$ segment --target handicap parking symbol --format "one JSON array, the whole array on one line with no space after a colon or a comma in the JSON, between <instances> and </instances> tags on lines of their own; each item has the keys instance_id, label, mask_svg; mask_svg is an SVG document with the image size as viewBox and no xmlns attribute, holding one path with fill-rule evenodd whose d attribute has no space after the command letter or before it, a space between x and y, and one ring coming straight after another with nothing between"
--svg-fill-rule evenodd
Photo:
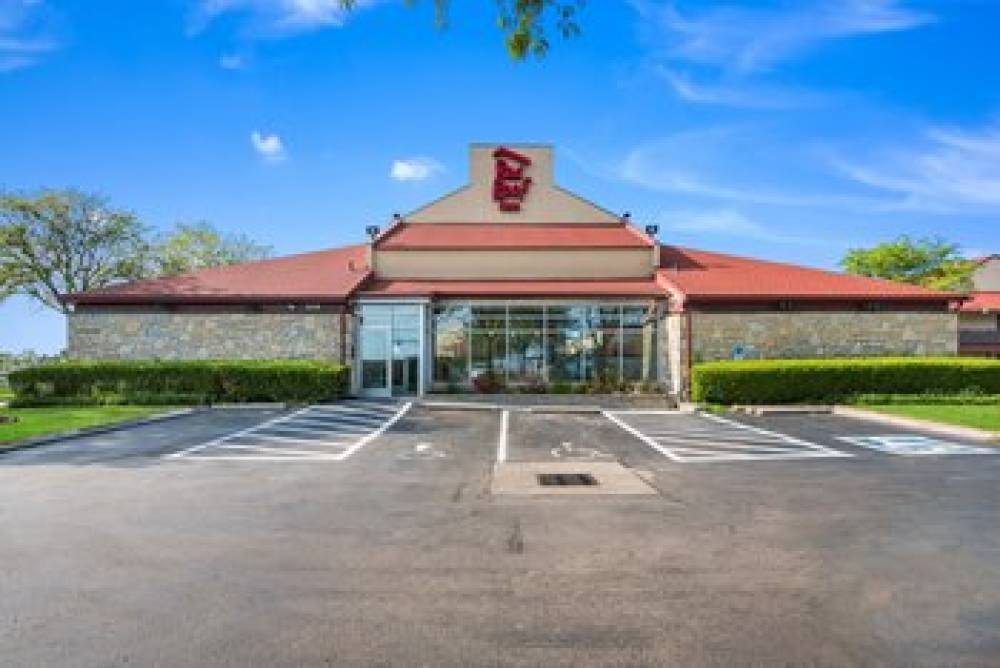
<instances>
[{"instance_id":1,"label":"handicap parking symbol","mask_svg":"<svg viewBox=\"0 0 1000 668\"><path fill-rule=\"evenodd\" d=\"M891 454L908 456L925 455L982 454L999 454L1000 450L992 448L970 446L929 437L916 435L877 435L873 436L841 436L837 439L853 445Z\"/></svg>"}]
</instances>

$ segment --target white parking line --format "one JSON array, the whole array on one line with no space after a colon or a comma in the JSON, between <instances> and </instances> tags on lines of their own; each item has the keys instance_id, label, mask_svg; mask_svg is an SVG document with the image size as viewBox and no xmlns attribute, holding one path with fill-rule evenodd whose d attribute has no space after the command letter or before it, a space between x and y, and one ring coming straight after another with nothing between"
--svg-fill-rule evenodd
<instances>
[{"instance_id":1,"label":"white parking line","mask_svg":"<svg viewBox=\"0 0 1000 668\"><path fill-rule=\"evenodd\" d=\"M376 438L380 436L401 418L412 406L412 402L408 402L396 413L376 431L361 439L342 454L341 459L347 458Z\"/></svg>"},{"instance_id":2,"label":"white parking line","mask_svg":"<svg viewBox=\"0 0 1000 668\"><path fill-rule=\"evenodd\" d=\"M257 440L262 440L295 443L337 443L337 441L322 441L315 439L311 439L264 432L256 432L252 434L247 434L231 439L227 439L215 445L218 446L224 443L228 443L237 438L254 438Z\"/></svg>"},{"instance_id":3,"label":"white parking line","mask_svg":"<svg viewBox=\"0 0 1000 668\"><path fill-rule=\"evenodd\" d=\"M365 434L369 430L356 431L354 426L349 431L333 428L326 428L302 427L289 424L283 424L281 425L273 425L256 433L261 434L268 432L286 432L312 434L317 436L322 435L361 436Z\"/></svg>"},{"instance_id":4,"label":"white parking line","mask_svg":"<svg viewBox=\"0 0 1000 668\"><path fill-rule=\"evenodd\" d=\"M308 407L214 439L178 452L165 455L166 458L186 458L204 460L284 461L343 461L389 429L413 406L411 401L401 407L378 404L359 405L352 402L328 407ZM324 425L314 426L300 424L316 413L322 413ZM322 448L318 451L309 451L307 447ZM247 454L234 454L234 449ZM282 447L286 442L291 447Z\"/></svg>"},{"instance_id":5,"label":"white parking line","mask_svg":"<svg viewBox=\"0 0 1000 668\"><path fill-rule=\"evenodd\" d=\"M628 424L611 412L602 411L602 414L620 427L638 438L654 449L673 461L683 461L675 455L672 451L662 446L655 440L647 436L637 429Z\"/></svg>"},{"instance_id":6,"label":"white parking line","mask_svg":"<svg viewBox=\"0 0 1000 668\"><path fill-rule=\"evenodd\" d=\"M325 456L325 453L320 452L273 447L254 445L242 445L225 443L216 447L226 450L245 450L255 452L260 452L287 455L299 455L308 457L319 456Z\"/></svg>"},{"instance_id":7,"label":"white parking line","mask_svg":"<svg viewBox=\"0 0 1000 668\"><path fill-rule=\"evenodd\" d=\"M720 416L708 414L702 414L705 418L719 423L728 425L734 428L741 429L762 435L778 439L787 443L797 445L829 454L833 456L851 456L845 453L817 444L793 437L787 435L734 421Z\"/></svg>"},{"instance_id":8,"label":"white parking line","mask_svg":"<svg viewBox=\"0 0 1000 668\"><path fill-rule=\"evenodd\" d=\"M504 410L502 414L500 435L498 441L496 459L497 463L502 463L506 461L507 457L509 425L510 410Z\"/></svg>"},{"instance_id":9,"label":"white parking line","mask_svg":"<svg viewBox=\"0 0 1000 668\"><path fill-rule=\"evenodd\" d=\"M603 411L604 416L673 462L726 462L770 460L785 460L826 457L849 457L853 455L781 433L757 427L711 414L644 410L640 411Z\"/></svg>"}]
</instances>

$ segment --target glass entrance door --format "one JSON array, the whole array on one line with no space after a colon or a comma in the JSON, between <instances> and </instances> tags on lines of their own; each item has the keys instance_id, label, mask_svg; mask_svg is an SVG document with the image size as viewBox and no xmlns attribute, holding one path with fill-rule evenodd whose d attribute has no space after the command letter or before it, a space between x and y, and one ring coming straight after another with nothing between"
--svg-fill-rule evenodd
<instances>
[{"instance_id":1,"label":"glass entrance door","mask_svg":"<svg viewBox=\"0 0 1000 668\"><path fill-rule=\"evenodd\" d=\"M422 353L424 344L423 329L425 325L422 305L414 304L362 304L360 308L359 351L359 388L362 394L369 396L386 396L417 395L422 392L423 357Z\"/></svg>"},{"instance_id":2,"label":"glass entrance door","mask_svg":"<svg viewBox=\"0 0 1000 668\"><path fill-rule=\"evenodd\" d=\"M374 327L368 326L361 329L360 338L360 384L362 393L369 396L390 396L390 361L389 352L391 331L389 327Z\"/></svg>"}]
</instances>

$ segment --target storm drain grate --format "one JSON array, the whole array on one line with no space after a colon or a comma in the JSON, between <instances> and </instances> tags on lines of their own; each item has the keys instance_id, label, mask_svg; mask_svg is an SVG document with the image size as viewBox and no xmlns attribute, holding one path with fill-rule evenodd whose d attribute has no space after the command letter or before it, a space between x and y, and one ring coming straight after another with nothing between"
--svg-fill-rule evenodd
<instances>
[{"instance_id":1,"label":"storm drain grate","mask_svg":"<svg viewBox=\"0 0 1000 668\"><path fill-rule=\"evenodd\" d=\"M537 473L538 482L542 486L593 486L598 484L594 476L588 473Z\"/></svg>"}]
</instances>

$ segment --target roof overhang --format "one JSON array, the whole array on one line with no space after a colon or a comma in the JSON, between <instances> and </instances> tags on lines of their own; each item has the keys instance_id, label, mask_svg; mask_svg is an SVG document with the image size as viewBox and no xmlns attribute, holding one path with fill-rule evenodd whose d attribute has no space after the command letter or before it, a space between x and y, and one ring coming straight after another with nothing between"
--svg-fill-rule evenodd
<instances>
[{"instance_id":1,"label":"roof overhang","mask_svg":"<svg viewBox=\"0 0 1000 668\"><path fill-rule=\"evenodd\" d=\"M84 305L156 305L190 304L207 305L240 304L244 305L282 303L343 304L349 300L343 296L317 295L313 294L207 295L160 294L140 295L123 295L92 293L76 293L60 296L60 301L67 304Z\"/></svg>"},{"instance_id":2,"label":"roof overhang","mask_svg":"<svg viewBox=\"0 0 1000 668\"><path fill-rule=\"evenodd\" d=\"M574 280L376 280L362 287L356 294L357 300L396 299L417 296L431 298L594 298L664 298L668 295L652 280L624 279L582 281Z\"/></svg>"}]
</instances>

